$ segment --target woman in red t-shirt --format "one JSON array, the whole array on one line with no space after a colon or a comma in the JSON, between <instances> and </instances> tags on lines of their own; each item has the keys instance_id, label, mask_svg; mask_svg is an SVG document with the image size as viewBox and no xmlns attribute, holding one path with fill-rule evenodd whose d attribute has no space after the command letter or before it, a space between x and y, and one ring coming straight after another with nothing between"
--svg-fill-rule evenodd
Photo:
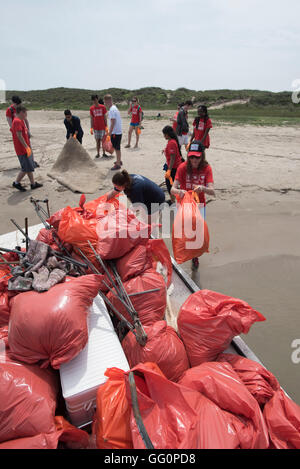
<instances>
[{"instance_id":1,"label":"woman in red t-shirt","mask_svg":"<svg viewBox=\"0 0 300 469\"><path fill-rule=\"evenodd\" d=\"M194 140L200 141L206 149L210 147L210 139L209 132L212 127L212 123L210 119L208 114L207 107L203 105L198 107L198 115L195 119L193 123L193 129L194 127L193 133L190 140L190 144Z\"/></svg>"},{"instance_id":2,"label":"woman in red t-shirt","mask_svg":"<svg viewBox=\"0 0 300 469\"><path fill-rule=\"evenodd\" d=\"M142 109L140 105L139 106L138 98L134 97L130 105L128 112L129 116L131 113L131 121L128 134L128 144L124 147L126 148L130 148L131 144L131 139L133 131L134 130L135 130L136 136L136 143L134 148L138 148L138 145L140 133L140 127L142 119Z\"/></svg>"},{"instance_id":3,"label":"woman in red t-shirt","mask_svg":"<svg viewBox=\"0 0 300 469\"><path fill-rule=\"evenodd\" d=\"M177 135L171 126L165 126L162 131L165 139L168 141L167 145L163 151L165 155L166 159L166 163L164 167L166 171L165 176L166 181L167 189L171 197L172 202L175 202L175 197L171 193L171 188L176 175L177 168L180 166L183 160L179 143Z\"/></svg>"},{"instance_id":4,"label":"woman in red t-shirt","mask_svg":"<svg viewBox=\"0 0 300 469\"><path fill-rule=\"evenodd\" d=\"M193 191L197 193L199 198L201 214L205 220L206 214L206 203L205 194L215 196L213 176L212 169L206 160L204 147L200 141L193 141L190 146L186 162L182 163L177 170L174 183L170 194L183 198L186 191ZM197 269L199 265L198 257L192 260L194 269Z\"/></svg>"}]
</instances>

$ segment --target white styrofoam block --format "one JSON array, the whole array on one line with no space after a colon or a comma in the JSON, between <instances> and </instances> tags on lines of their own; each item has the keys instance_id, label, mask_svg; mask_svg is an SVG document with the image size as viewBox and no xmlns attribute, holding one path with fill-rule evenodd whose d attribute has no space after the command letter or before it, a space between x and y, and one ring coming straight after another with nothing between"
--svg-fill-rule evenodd
<instances>
[{"instance_id":1,"label":"white styrofoam block","mask_svg":"<svg viewBox=\"0 0 300 469\"><path fill-rule=\"evenodd\" d=\"M126 358L104 302L99 294L95 299L89 313L88 320L89 338L88 343L84 349L74 359L60 367L60 376L63 395L71 423L79 427L89 424L92 420L95 411L97 390L100 385L104 383L108 379L104 375L107 368L116 367L125 371L129 371L129 365Z\"/></svg>"},{"instance_id":2,"label":"white styrofoam block","mask_svg":"<svg viewBox=\"0 0 300 469\"><path fill-rule=\"evenodd\" d=\"M15 249L16 246L25 247L24 237L20 231L16 230L2 235L0 235L0 247L10 249ZM29 237L33 240L35 240L41 228L45 228L43 224L37 224L39 225L35 225L28 228L28 233ZM25 227L19 223L20 227L25 231Z\"/></svg>"}]
</instances>

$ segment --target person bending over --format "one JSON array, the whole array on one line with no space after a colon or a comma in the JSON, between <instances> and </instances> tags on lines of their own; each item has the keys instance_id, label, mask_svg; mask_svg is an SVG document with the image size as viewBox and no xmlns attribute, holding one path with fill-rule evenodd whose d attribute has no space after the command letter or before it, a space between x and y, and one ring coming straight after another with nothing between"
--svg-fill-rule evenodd
<instances>
[{"instance_id":1,"label":"person bending over","mask_svg":"<svg viewBox=\"0 0 300 469\"><path fill-rule=\"evenodd\" d=\"M115 174L112 179L114 189L108 193L108 200L115 196L121 192L124 192L132 204L142 204L146 207L148 218L148 222L151 223L151 218L153 214L157 212L160 208L159 206L165 202L165 195L162 189L156 184L154 182L143 176L134 174L130 174L125 170L124 170Z\"/></svg>"},{"instance_id":2,"label":"person bending over","mask_svg":"<svg viewBox=\"0 0 300 469\"><path fill-rule=\"evenodd\" d=\"M76 138L82 145L82 140L84 132L81 126L80 119L79 117L72 115L71 111L69 110L65 110L64 113L65 117L64 124L66 128L67 132L66 137L67 139L72 138Z\"/></svg>"}]
</instances>

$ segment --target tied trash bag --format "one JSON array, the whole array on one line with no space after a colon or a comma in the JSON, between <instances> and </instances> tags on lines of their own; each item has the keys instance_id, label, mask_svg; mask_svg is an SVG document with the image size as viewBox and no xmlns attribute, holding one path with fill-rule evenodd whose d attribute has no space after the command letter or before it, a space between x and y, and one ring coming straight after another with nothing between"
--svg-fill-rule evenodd
<instances>
[{"instance_id":1,"label":"tied trash bag","mask_svg":"<svg viewBox=\"0 0 300 469\"><path fill-rule=\"evenodd\" d=\"M238 432L244 427L239 419L222 409L199 392L168 380L154 363L140 364L130 371L139 375L135 377L139 408L146 430L155 449L236 449L240 447ZM131 429L134 449L145 449L145 445L139 432L134 416L132 411L131 418ZM126 392L127 398L131 405L131 396L128 375L128 371L125 375L126 383Z\"/></svg>"},{"instance_id":2,"label":"tied trash bag","mask_svg":"<svg viewBox=\"0 0 300 469\"><path fill-rule=\"evenodd\" d=\"M1 341L0 344L0 443L21 438L34 437L39 434L43 433L47 434L52 433L56 430L54 420L58 387L57 379L53 371L40 369L38 365L25 365L13 359L1 346Z\"/></svg>"},{"instance_id":3,"label":"tied trash bag","mask_svg":"<svg viewBox=\"0 0 300 469\"><path fill-rule=\"evenodd\" d=\"M228 362L232 367L249 391L261 406L262 406L271 399L274 394L274 392L280 389L280 385L274 375L257 362L251 360L235 354L224 353L224 354L219 355L217 360L221 362Z\"/></svg>"},{"instance_id":4,"label":"tied trash bag","mask_svg":"<svg viewBox=\"0 0 300 469\"><path fill-rule=\"evenodd\" d=\"M249 392L229 363L209 362L187 370L180 379L179 384L198 391L216 404L222 409L234 415L241 420L242 426L238 434L241 449L266 449L269 445L268 431L260 408L256 400Z\"/></svg>"},{"instance_id":5,"label":"tied trash bag","mask_svg":"<svg viewBox=\"0 0 300 469\"><path fill-rule=\"evenodd\" d=\"M139 318L143 325L151 325L158 321L162 320L164 316L166 307L166 287L163 276L151 269L138 276L131 279L124 283L124 287L128 294L139 293L155 289L159 289L157 291L131 296L130 297L133 306L138 314ZM128 321L132 323L132 319L123 305L113 294L111 291L106 296L113 305Z\"/></svg>"},{"instance_id":6,"label":"tied trash bag","mask_svg":"<svg viewBox=\"0 0 300 469\"><path fill-rule=\"evenodd\" d=\"M300 407L287 396L282 389L276 390L273 396L265 405L263 413L269 432L271 443L270 448L281 449L300 449Z\"/></svg>"},{"instance_id":7,"label":"tied trash bag","mask_svg":"<svg viewBox=\"0 0 300 469\"><path fill-rule=\"evenodd\" d=\"M106 370L105 375L109 378L103 385L99 386L97 391L96 412L93 427L93 432L96 436L97 449L133 449L130 425L131 408L126 397L126 391L124 375L124 371L117 368L111 368Z\"/></svg>"},{"instance_id":8,"label":"tied trash bag","mask_svg":"<svg viewBox=\"0 0 300 469\"><path fill-rule=\"evenodd\" d=\"M209 251L209 232L206 222L201 215L199 207L194 197L193 192L186 192L183 198L179 202L179 207L174 222L172 232L172 243L174 256L177 263L181 264L194 258L199 257L203 254Z\"/></svg>"},{"instance_id":9,"label":"tied trash bag","mask_svg":"<svg viewBox=\"0 0 300 469\"><path fill-rule=\"evenodd\" d=\"M123 282L124 282L143 273L146 270L150 269L152 266L152 258L151 253L147 245L142 244L135 247L130 251L122 257L116 261L116 267L119 274Z\"/></svg>"},{"instance_id":10,"label":"tied trash bag","mask_svg":"<svg viewBox=\"0 0 300 469\"><path fill-rule=\"evenodd\" d=\"M14 358L27 363L39 363L43 369L50 365L57 370L62 363L66 363L76 356L85 346L88 340L87 319L89 308L98 292L101 279L96 275L86 275L55 286L45 293L39 293L32 291L20 294L12 300L8 339L11 353Z\"/></svg>"},{"instance_id":11,"label":"tied trash bag","mask_svg":"<svg viewBox=\"0 0 300 469\"><path fill-rule=\"evenodd\" d=\"M172 276L173 270L171 257L168 249L163 239L149 239L148 243L148 247L151 251L153 262L153 268L158 271L164 275L168 288L171 284L172 280ZM160 266L161 266L164 272L161 272Z\"/></svg>"},{"instance_id":12,"label":"tied trash bag","mask_svg":"<svg viewBox=\"0 0 300 469\"><path fill-rule=\"evenodd\" d=\"M152 362L157 364L160 369L169 380L176 382L189 367L189 363L185 348L182 342L173 328L167 325L166 321L159 321L151 326L143 326L147 335L147 344L143 347L137 342L133 333L130 331L122 341L122 346L128 361L131 368L140 363Z\"/></svg>"},{"instance_id":13,"label":"tied trash bag","mask_svg":"<svg viewBox=\"0 0 300 469\"><path fill-rule=\"evenodd\" d=\"M147 244L151 228L149 225L139 221L135 215L131 211L126 208L121 207L101 216L101 209L97 211L98 219L96 230L98 237L98 241L96 250L102 259L118 259L128 253L131 249L140 244Z\"/></svg>"},{"instance_id":14,"label":"tied trash bag","mask_svg":"<svg viewBox=\"0 0 300 469\"><path fill-rule=\"evenodd\" d=\"M252 308L245 302L219 293L207 290L201 290L189 296L181 308L178 317L178 326L179 334L185 345L191 366L193 367L199 365L204 362L216 360L218 355L226 350L234 337L242 333L246 334L255 322L265 320L264 316Z\"/></svg>"}]
</instances>

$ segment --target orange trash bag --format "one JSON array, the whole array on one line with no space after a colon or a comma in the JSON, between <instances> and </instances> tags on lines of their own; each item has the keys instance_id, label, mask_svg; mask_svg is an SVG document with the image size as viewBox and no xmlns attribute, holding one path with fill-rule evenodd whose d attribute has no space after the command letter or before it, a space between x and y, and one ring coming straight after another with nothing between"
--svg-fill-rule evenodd
<instances>
[{"instance_id":1,"label":"orange trash bag","mask_svg":"<svg viewBox=\"0 0 300 469\"><path fill-rule=\"evenodd\" d=\"M249 332L251 326L256 322L265 320L264 316L252 308L244 301L215 292L207 290L200 290L189 296L181 307L177 321L179 333L185 345L191 366L197 366L204 362L216 360L219 354L225 351L230 344L233 338L241 333L245 334Z\"/></svg>"},{"instance_id":2,"label":"orange trash bag","mask_svg":"<svg viewBox=\"0 0 300 469\"><path fill-rule=\"evenodd\" d=\"M173 269L171 257L168 249L163 239L149 239L148 243L148 247L150 248L153 260L153 268L161 273L164 277L169 288L170 284L171 286ZM162 272L160 267L164 270Z\"/></svg>"},{"instance_id":3,"label":"orange trash bag","mask_svg":"<svg viewBox=\"0 0 300 469\"><path fill-rule=\"evenodd\" d=\"M164 375L170 380L176 382L189 367L189 362L185 348L181 340L174 329L167 325L166 321L157 321L151 326L144 326L145 333L147 334L147 344L143 347L138 343L134 335L130 330L121 343L130 366L131 367L135 366L140 363L152 362L157 364Z\"/></svg>"},{"instance_id":4,"label":"orange trash bag","mask_svg":"<svg viewBox=\"0 0 300 469\"><path fill-rule=\"evenodd\" d=\"M209 233L206 221L202 217L199 207L194 197L194 193L191 191L185 193L184 197L180 201L178 198L179 206L175 218L172 231L172 243L174 256L177 263L181 264L194 258L199 257L203 254L209 251Z\"/></svg>"},{"instance_id":5,"label":"orange trash bag","mask_svg":"<svg viewBox=\"0 0 300 469\"><path fill-rule=\"evenodd\" d=\"M102 145L104 152L106 152L112 154L113 154L114 150L111 140L110 136L106 135L105 135L102 140Z\"/></svg>"},{"instance_id":6,"label":"orange trash bag","mask_svg":"<svg viewBox=\"0 0 300 469\"><path fill-rule=\"evenodd\" d=\"M97 449L133 449L130 425L131 405L130 407L126 397L126 391L124 373L121 369L115 368L106 369L105 375L109 378L103 385L99 386L97 393L95 420L93 426L93 432L96 436Z\"/></svg>"}]
</instances>

